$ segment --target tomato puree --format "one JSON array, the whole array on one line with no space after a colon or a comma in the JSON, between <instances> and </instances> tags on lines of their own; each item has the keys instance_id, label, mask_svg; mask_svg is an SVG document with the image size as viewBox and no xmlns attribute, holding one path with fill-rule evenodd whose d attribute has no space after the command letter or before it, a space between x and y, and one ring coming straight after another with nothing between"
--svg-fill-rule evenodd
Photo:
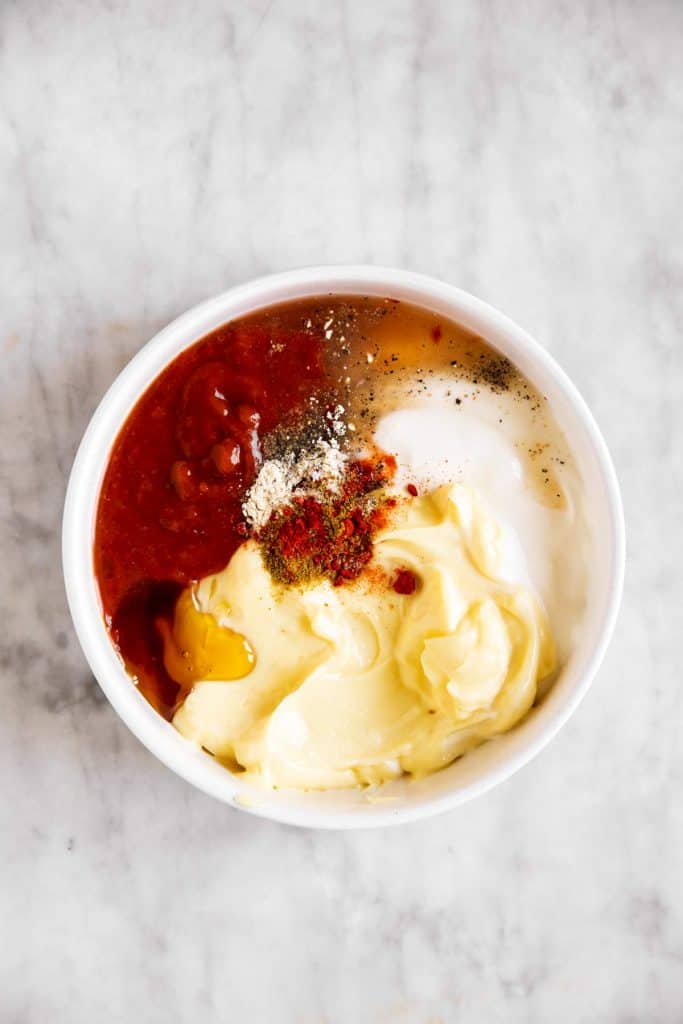
<instances>
[{"instance_id":1,"label":"tomato puree","mask_svg":"<svg viewBox=\"0 0 683 1024\"><path fill-rule=\"evenodd\" d=\"M115 644L146 697L164 715L171 718L180 688L164 670L159 620L169 620L180 591L192 582L223 569L244 537L241 509L242 498L255 477L262 438L329 384L323 365L323 333L279 325L271 320L266 327L246 321L224 326L179 355L150 386L132 410L115 441L101 491L96 523L94 561L105 617Z\"/></svg>"}]
</instances>

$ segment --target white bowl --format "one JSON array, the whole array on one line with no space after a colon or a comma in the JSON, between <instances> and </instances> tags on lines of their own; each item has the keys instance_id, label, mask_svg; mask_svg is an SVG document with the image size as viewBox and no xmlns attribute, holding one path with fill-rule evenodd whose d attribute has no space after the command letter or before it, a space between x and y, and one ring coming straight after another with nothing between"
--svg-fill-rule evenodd
<instances>
[{"instance_id":1,"label":"white bowl","mask_svg":"<svg viewBox=\"0 0 683 1024\"><path fill-rule=\"evenodd\" d=\"M418 819L452 808L484 792L505 779L536 755L566 722L586 692L602 660L615 623L622 589L624 562L624 524L620 494L610 456L593 417L571 381L542 347L500 312L472 296L440 281L406 271L366 266L322 267L280 273L238 286L186 312L149 341L118 376L99 405L85 433L73 465L66 498L63 523L63 565L68 600L77 635L94 675L117 713L148 749L172 770L202 790L231 805L283 822L308 827L347 828L386 825ZM478 748L442 771L417 782L403 779L387 784L373 794L360 790L306 793L295 791L265 792L249 784L188 742L150 706L126 673L105 628L92 557L95 518L100 489L111 447L126 417L146 387L178 353L225 322L278 302L328 293L357 294L396 298L426 307L473 330L502 352L546 395L582 469L589 517L600 543L596 548L585 621L578 643L546 699L513 731Z\"/></svg>"}]
</instances>

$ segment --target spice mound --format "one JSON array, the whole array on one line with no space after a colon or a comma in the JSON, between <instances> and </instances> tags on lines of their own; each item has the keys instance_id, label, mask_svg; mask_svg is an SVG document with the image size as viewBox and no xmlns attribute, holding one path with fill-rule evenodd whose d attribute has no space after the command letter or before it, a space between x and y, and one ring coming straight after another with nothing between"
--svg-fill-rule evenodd
<instances>
[{"instance_id":1,"label":"spice mound","mask_svg":"<svg viewBox=\"0 0 683 1024\"><path fill-rule=\"evenodd\" d=\"M268 459L262 466L254 483L249 490L242 506L242 510L247 524L256 530L265 526L274 510L285 505L292 499L318 490L337 491L345 470L346 458L335 439L328 439L319 437L309 449L304 448L297 456L293 450L288 451L280 458Z\"/></svg>"},{"instance_id":2,"label":"spice mound","mask_svg":"<svg viewBox=\"0 0 683 1024\"><path fill-rule=\"evenodd\" d=\"M390 456L383 459L350 462L334 487L319 487L315 493L294 496L291 502L273 511L264 527L254 535L260 544L264 562L274 580L284 584L298 584L328 578L337 586L358 577L372 557L373 538L377 531L386 525L388 511L396 505L396 499L387 495L384 489L390 481L395 469L395 462Z\"/></svg>"},{"instance_id":3,"label":"spice mound","mask_svg":"<svg viewBox=\"0 0 683 1024\"><path fill-rule=\"evenodd\" d=\"M275 582L288 585L304 584L326 578L337 585L357 578L371 559L374 533L386 525L388 512L397 502L385 492L396 472L396 459L392 456L377 452L373 457L349 460L338 444L343 406L334 410L328 432L313 439L294 437L279 458L270 458L264 462L242 505L244 532L259 543L264 563Z\"/></svg>"}]
</instances>

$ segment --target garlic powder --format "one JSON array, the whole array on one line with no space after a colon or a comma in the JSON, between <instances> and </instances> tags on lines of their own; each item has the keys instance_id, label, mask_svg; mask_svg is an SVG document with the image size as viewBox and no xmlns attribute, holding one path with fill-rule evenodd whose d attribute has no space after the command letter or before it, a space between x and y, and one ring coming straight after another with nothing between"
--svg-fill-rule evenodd
<instances>
[{"instance_id":1,"label":"garlic powder","mask_svg":"<svg viewBox=\"0 0 683 1024\"><path fill-rule=\"evenodd\" d=\"M264 462L254 483L247 493L242 509L245 518L251 527L258 530L265 526L274 510L289 503L293 496L314 493L321 490L337 492L347 460L336 439L328 440L320 438L296 458L292 452L280 459L270 459Z\"/></svg>"}]
</instances>

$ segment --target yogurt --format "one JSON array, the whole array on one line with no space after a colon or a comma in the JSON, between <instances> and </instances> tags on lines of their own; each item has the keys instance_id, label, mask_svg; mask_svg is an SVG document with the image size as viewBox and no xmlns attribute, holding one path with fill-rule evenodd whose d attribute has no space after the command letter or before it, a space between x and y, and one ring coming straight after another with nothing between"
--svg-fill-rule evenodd
<instances>
[{"instance_id":1,"label":"yogurt","mask_svg":"<svg viewBox=\"0 0 683 1024\"><path fill-rule=\"evenodd\" d=\"M505 578L531 587L542 598L561 660L567 658L584 611L590 553L590 533L586 518L581 478L562 434L546 410L539 416L532 403L518 400L514 395L479 391L475 401L463 397L457 405L458 388L464 392L466 387L445 380L434 384L429 397L391 410L380 418L373 433L376 445L397 457L399 484L415 483L421 490L452 482L467 484L481 495L506 532L506 551L500 571Z\"/></svg>"}]
</instances>

